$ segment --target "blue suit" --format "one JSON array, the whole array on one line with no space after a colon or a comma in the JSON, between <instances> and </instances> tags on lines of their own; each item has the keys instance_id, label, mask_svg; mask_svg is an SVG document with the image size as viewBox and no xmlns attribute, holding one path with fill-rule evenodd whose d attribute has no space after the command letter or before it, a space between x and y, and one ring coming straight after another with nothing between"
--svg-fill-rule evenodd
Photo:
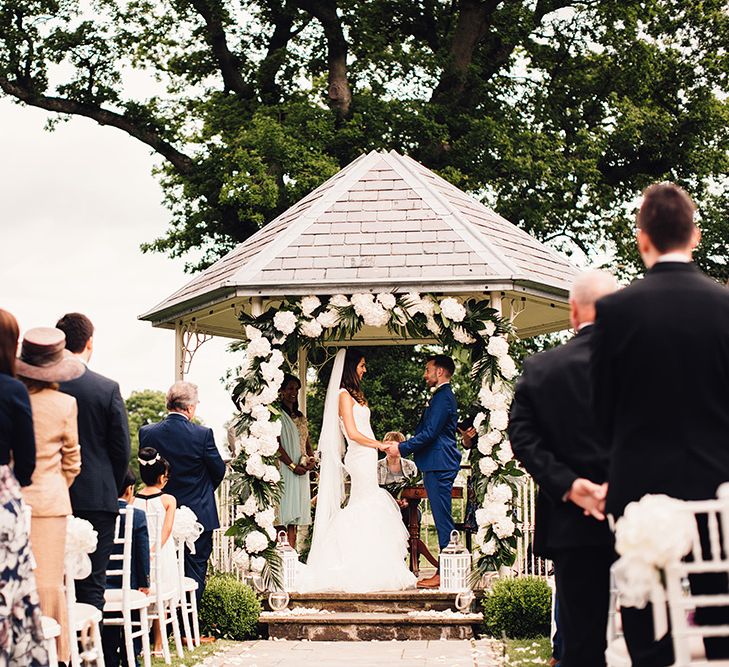
<instances>
[{"instance_id":1,"label":"blue suit","mask_svg":"<svg viewBox=\"0 0 729 667\"><path fill-rule=\"evenodd\" d=\"M212 548L212 531L220 526L214 492L225 475L226 467L214 443L213 431L209 428L194 424L181 414L171 413L161 422L144 426L140 429L139 436L140 447L153 447L170 463L170 478L164 490L176 498L178 507L184 505L190 508L196 515L204 530L195 544L196 554L186 553L185 565L186 575L196 580L199 586L197 591L198 601L204 589L207 564Z\"/></svg>"},{"instance_id":2,"label":"blue suit","mask_svg":"<svg viewBox=\"0 0 729 667\"><path fill-rule=\"evenodd\" d=\"M443 384L435 391L416 429L414 436L399 445L401 456L413 455L416 463L421 472L435 522L441 550L449 544L451 531L455 528L452 516L451 497L454 480L460 468L461 456L457 446L455 437L458 420L457 404L450 384Z\"/></svg>"}]
</instances>

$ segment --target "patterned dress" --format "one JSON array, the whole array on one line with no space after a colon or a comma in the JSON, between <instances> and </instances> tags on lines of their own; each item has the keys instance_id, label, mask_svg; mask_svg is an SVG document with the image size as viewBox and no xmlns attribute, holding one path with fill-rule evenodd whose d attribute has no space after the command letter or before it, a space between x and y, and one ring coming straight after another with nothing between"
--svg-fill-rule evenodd
<instances>
[{"instance_id":1,"label":"patterned dress","mask_svg":"<svg viewBox=\"0 0 729 667\"><path fill-rule=\"evenodd\" d=\"M33 569L33 560L28 538L27 519L24 515L24 504L18 483L9 466L3 464L0 468L0 591L0 665L40 667L48 664L48 656L43 644L43 637L41 625L41 614Z\"/></svg>"}]
</instances>

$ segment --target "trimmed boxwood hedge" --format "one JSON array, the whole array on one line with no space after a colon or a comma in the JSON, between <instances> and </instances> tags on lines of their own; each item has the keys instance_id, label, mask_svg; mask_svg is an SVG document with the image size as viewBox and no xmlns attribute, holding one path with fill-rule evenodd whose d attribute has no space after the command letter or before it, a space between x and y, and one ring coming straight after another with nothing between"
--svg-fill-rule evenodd
<instances>
[{"instance_id":1,"label":"trimmed boxwood hedge","mask_svg":"<svg viewBox=\"0 0 729 667\"><path fill-rule=\"evenodd\" d=\"M199 619L202 633L220 638L235 640L243 640L254 637L261 610L261 606L258 597L250 587L238 581L234 576L225 574L217 574L208 578L200 604L199 613Z\"/></svg>"},{"instance_id":2,"label":"trimmed boxwood hedge","mask_svg":"<svg viewBox=\"0 0 729 667\"><path fill-rule=\"evenodd\" d=\"M523 577L497 579L483 598L484 622L488 633L495 637L506 637L518 639L527 639L550 635L551 591L545 580L535 577L525 576Z\"/></svg>"}]
</instances>

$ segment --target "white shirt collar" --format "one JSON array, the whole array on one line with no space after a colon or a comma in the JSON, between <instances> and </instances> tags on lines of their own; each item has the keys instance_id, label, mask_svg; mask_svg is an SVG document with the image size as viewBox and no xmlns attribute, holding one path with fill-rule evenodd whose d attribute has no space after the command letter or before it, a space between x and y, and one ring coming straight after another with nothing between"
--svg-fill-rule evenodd
<instances>
[{"instance_id":1,"label":"white shirt collar","mask_svg":"<svg viewBox=\"0 0 729 667\"><path fill-rule=\"evenodd\" d=\"M578 332L585 328L585 327L590 326L594 324L594 321L585 321L587 322L583 322L577 327L576 331Z\"/></svg>"},{"instance_id":2,"label":"white shirt collar","mask_svg":"<svg viewBox=\"0 0 729 667\"><path fill-rule=\"evenodd\" d=\"M434 393L443 386L446 385L450 384L450 381L446 381L439 384L434 387L430 388L431 393Z\"/></svg>"},{"instance_id":3,"label":"white shirt collar","mask_svg":"<svg viewBox=\"0 0 729 667\"><path fill-rule=\"evenodd\" d=\"M180 412L174 411L170 411L167 416L174 415L178 415L183 417L187 420L189 421L189 418L184 414Z\"/></svg>"},{"instance_id":4,"label":"white shirt collar","mask_svg":"<svg viewBox=\"0 0 729 667\"><path fill-rule=\"evenodd\" d=\"M692 261L690 256L685 253L681 252L670 252L661 255L656 259L656 263L671 262L689 263Z\"/></svg>"}]
</instances>

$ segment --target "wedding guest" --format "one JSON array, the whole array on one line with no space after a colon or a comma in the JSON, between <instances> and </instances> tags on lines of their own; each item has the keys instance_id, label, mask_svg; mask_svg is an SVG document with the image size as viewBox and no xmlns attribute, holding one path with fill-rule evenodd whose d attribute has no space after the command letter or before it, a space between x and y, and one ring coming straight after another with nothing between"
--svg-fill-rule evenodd
<instances>
[{"instance_id":1,"label":"wedding guest","mask_svg":"<svg viewBox=\"0 0 729 667\"><path fill-rule=\"evenodd\" d=\"M613 276L603 271L588 271L576 277L570 292L570 320L576 335L563 345L529 357L524 363L522 374L516 385L508 427L510 441L515 455L534 479L539 487L535 513L534 553L553 560L563 648L561 663L562 667L598 667L605 664L606 634L609 599L609 570L614 560L613 537L598 506L604 497L604 484L607 478L609 447L596 425L590 401L590 348L597 299L616 291L617 284Z\"/></svg>"},{"instance_id":2,"label":"wedding guest","mask_svg":"<svg viewBox=\"0 0 729 667\"><path fill-rule=\"evenodd\" d=\"M226 467L215 445L212 429L198 425L192 422L199 403L197 385L181 381L173 384L167 392L166 407L169 412L166 418L160 422L143 426L139 433L140 447L152 447L170 463L171 476L165 488L165 492L175 497L178 506L186 505L195 513L204 530L195 543L195 553L185 550L185 574L199 583L196 595L199 603L205 587L205 580L209 558L212 551L212 533L220 525L214 492L221 482L225 474Z\"/></svg>"},{"instance_id":3,"label":"wedding guest","mask_svg":"<svg viewBox=\"0 0 729 667\"><path fill-rule=\"evenodd\" d=\"M89 521L97 532L98 540L96 550L90 554L92 569L88 578L76 582L77 601L103 609L107 566L113 543L115 520L118 512L117 497L128 466L130 454L130 443L126 408L117 383L91 370L88 366L94 350L94 327L88 317L79 313L67 313L55 325L65 333L67 350L84 366L84 373L76 379L61 383L60 390L76 399L78 406L78 429L81 446L81 472L70 489L71 503L74 515Z\"/></svg>"},{"instance_id":4,"label":"wedding guest","mask_svg":"<svg viewBox=\"0 0 729 667\"><path fill-rule=\"evenodd\" d=\"M134 507L133 512L132 544L130 570L130 587L147 595L150 590L150 548L148 526L145 512L141 509ZM102 631L103 654L106 667L117 667L121 663L128 666L126 652L122 639L123 629L120 625L104 625ZM128 469L118 503L120 510L126 509L134 499L134 491L137 480L132 470ZM106 588L121 588L122 584L121 576L107 577ZM119 534L124 535L127 514L120 516ZM122 555L124 544L113 544L112 555ZM141 638L134 638L135 656L141 652ZM133 621L139 620L139 614L136 610L133 614Z\"/></svg>"},{"instance_id":5,"label":"wedding guest","mask_svg":"<svg viewBox=\"0 0 729 667\"><path fill-rule=\"evenodd\" d=\"M308 422L298 407L298 393L301 387L299 379L292 375L286 374L279 391L279 402L281 409L281 431L278 454L283 485L283 489L277 522L286 527L289 544L295 547L297 543L297 526L309 526L311 522L310 470L314 467L314 459L308 431Z\"/></svg>"},{"instance_id":6,"label":"wedding guest","mask_svg":"<svg viewBox=\"0 0 729 667\"><path fill-rule=\"evenodd\" d=\"M25 507L20 488L30 485L35 466L35 442L31 406L27 389L15 376L16 355L19 333L17 322L11 313L0 309L0 523L3 527L0 543L0 588L4 596L3 605L6 611L0 618L0 634L3 638L0 648L0 664L41 666L49 662L43 643L41 615L29 541L28 527L24 514Z\"/></svg>"},{"instance_id":7,"label":"wedding guest","mask_svg":"<svg viewBox=\"0 0 729 667\"><path fill-rule=\"evenodd\" d=\"M395 489L401 487L407 480L414 479L418 473L417 465L413 461L397 456L388 451L385 458L379 459L377 466L378 485L389 491L394 498L400 508L404 523L409 526L409 507L411 502L417 505L421 502L417 499L411 500L400 497L401 488ZM400 443L406 440L405 436L399 431L390 431L384 437L382 441Z\"/></svg>"},{"instance_id":8,"label":"wedding guest","mask_svg":"<svg viewBox=\"0 0 729 667\"><path fill-rule=\"evenodd\" d=\"M72 512L69 494L69 488L80 471L81 459L77 427L77 406L74 398L58 391L58 383L79 377L84 371L83 364L65 353L65 335L57 328L36 328L26 332L22 342L20 357L16 361L16 372L28 389L32 411L36 450L36 464L31 484L22 489L24 501L32 508L31 531L32 550L37 564L35 572L41 608L44 615L54 618L62 627L57 641L59 661L67 662L70 656L64 584L64 564L67 518Z\"/></svg>"},{"instance_id":9,"label":"wedding guest","mask_svg":"<svg viewBox=\"0 0 729 667\"><path fill-rule=\"evenodd\" d=\"M156 545L157 531L161 530L160 540L161 551L154 554L154 558L159 558L161 563L161 580L153 580L154 586L160 586L164 592L175 591L179 594L179 579L176 550L172 533L177 502L175 497L163 491L170 480L170 464L153 447L142 447L139 452L138 463L143 486L135 495L133 506L144 511L148 518L147 522L151 544ZM159 621L154 622L154 652L161 655L163 639L160 630Z\"/></svg>"},{"instance_id":10,"label":"wedding guest","mask_svg":"<svg viewBox=\"0 0 729 667\"><path fill-rule=\"evenodd\" d=\"M645 276L625 289L598 302L592 345L592 384L598 423L611 449L607 511L619 518L627 504L647 494L665 494L679 499L692 500L714 498L718 486L729 479L729 400L729 291L703 274L692 261L692 254L700 240L700 232L694 223L695 205L685 190L670 182L647 187L637 218L637 246L647 270ZM669 636L654 644L651 605L644 610L623 607L621 614L626 641L634 665L669 665L674 658ZM727 593L727 575L691 575L691 589L694 594ZM694 622L709 625L729 623L728 607L697 608ZM708 660L729 657L729 637L718 637L704 640Z\"/></svg>"}]
</instances>

